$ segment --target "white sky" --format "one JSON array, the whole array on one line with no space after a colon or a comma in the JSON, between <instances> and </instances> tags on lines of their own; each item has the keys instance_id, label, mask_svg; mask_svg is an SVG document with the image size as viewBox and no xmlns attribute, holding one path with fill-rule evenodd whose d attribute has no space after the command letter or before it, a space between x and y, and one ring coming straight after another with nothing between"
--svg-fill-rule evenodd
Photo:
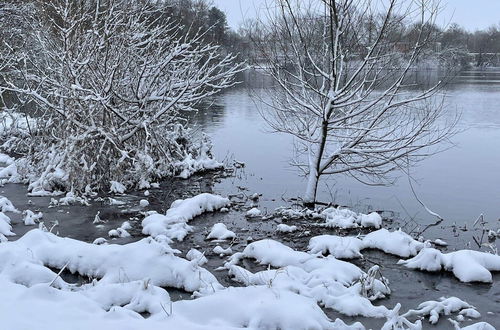
<instances>
[{"instance_id":1,"label":"white sky","mask_svg":"<svg viewBox=\"0 0 500 330\"><path fill-rule=\"evenodd\" d=\"M474 31L478 29L483 29L495 24L500 25L500 0L442 0L442 3L445 7L438 21L439 25L445 25L451 22L456 22L470 31ZM229 26L236 30L242 21L246 18L254 18L259 9L264 7L265 3L272 3L273 0L212 0L215 5L226 12Z\"/></svg>"}]
</instances>

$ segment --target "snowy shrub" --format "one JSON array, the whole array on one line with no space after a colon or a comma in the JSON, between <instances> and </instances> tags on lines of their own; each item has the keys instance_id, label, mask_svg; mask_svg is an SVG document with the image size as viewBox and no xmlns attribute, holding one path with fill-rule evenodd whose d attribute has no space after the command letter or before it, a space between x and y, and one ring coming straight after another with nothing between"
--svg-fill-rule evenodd
<instances>
[{"instance_id":1,"label":"snowy shrub","mask_svg":"<svg viewBox=\"0 0 500 330\"><path fill-rule=\"evenodd\" d=\"M194 172L219 166L211 157L209 140L205 137L194 143L193 133L188 128L185 112L192 111L199 102L225 88L233 85L233 75L241 70L241 66L234 63L234 55L223 55L218 46L203 43L203 35L185 36L181 27L166 14L168 4L155 1L130 2L125 0L112 1L108 6L101 6L100 2L55 0L38 4L31 24L26 45L7 54L5 63L11 63L0 74L5 82L1 92L14 93L21 102L33 108L35 125L7 142L3 147L24 154L23 171L30 184L30 191L76 190L83 191L88 184L94 189L107 189L110 181L119 181L128 186L136 186L151 179L180 174L186 176Z\"/></svg>"}]
</instances>

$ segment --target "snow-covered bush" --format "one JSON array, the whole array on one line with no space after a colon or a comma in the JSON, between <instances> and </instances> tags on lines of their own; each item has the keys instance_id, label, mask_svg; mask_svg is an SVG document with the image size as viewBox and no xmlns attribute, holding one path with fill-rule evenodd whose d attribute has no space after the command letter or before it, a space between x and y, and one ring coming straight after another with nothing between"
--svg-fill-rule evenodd
<instances>
[{"instance_id":1,"label":"snow-covered bush","mask_svg":"<svg viewBox=\"0 0 500 330\"><path fill-rule=\"evenodd\" d=\"M36 124L26 133L30 138L11 139L6 147L25 154L24 172L31 184L30 191L74 190L83 191L88 184L95 189L108 189L110 181L118 181L130 186L156 178L173 175L190 173L219 165L211 159L209 142L206 137L195 143L183 112L192 111L199 102L225 88L233 85L233 75L241 70L241 66L234 63L234 55L223 55L218 46L203 43L203 35L185 36L181 27L168 15L167 2L114 0L105 6L100 2L56 0L38 3L25 46L5 54L10 64L0 75L5 82L0 92L14 93L20 101L34 107Z\"/></svg>"}]
</instances>

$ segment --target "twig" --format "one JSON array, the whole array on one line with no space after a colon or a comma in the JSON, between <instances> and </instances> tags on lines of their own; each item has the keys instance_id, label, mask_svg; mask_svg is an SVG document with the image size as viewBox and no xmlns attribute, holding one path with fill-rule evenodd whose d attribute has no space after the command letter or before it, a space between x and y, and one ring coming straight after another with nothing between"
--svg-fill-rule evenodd
<instances>
[{"instance_id":1,"label":"twig","mask_svg":"<svg viewBox=\"0 0 500 330\"><path fill-rule=\"evenodd\" d=\"M52 286L57 279L58 278L59 278L62 273L68 265L70 261L68 261L61 269L56 276L49 285L49 287L53 287Z\"/></svg>"}]
</instances>

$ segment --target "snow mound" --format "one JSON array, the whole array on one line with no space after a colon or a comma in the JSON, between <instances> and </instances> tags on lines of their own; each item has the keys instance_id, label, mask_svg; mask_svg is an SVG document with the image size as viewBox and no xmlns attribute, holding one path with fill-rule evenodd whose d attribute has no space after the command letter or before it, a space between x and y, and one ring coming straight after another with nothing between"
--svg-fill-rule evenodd
<instances>
[{"instance_id":1,"label":"snow mound","mask_svg":"<svg viewBox=\"0 0 500 330\"><path fill-rule=\"evenodd\" d=\"M110 181L110 191L111 193L120 194L124 194L126 190L126 189L125 185L119 182L115 181Z\"/></svg>"},{"instance_id":2,"label":"snow mound","mask_svg":"<svg viewBox=\"0 0 500 330\"><path fill-rule=\"evenodd\" d=\"M331 235L322 235L311 238L309 244L309 252L313 254L319 253L324 254L330 254L338 258L347 259L363 257L360 251L368 248L373 249L378 249L390 254L396 255L402 257L407 257L416 255L419 251L425 247L425 243L418 242L409 235L399 230L391 232L385 229L380 229L366 235L363 239L355 237L346 237Z\"/></svg>"},{"instance_id":3,"label":"snow mound","mask_svg":"<svg viewBox=\"0 0 500 330\"><path fill-rule=\"evenodd\" d=\"M24 211L23 212L24 217L23 219L24 223L26 226L31 225L36 225L36 221L41 219L42 217L43 219L43 214L42 212L34 213L34 212L30 210L26 210Z\"/></svg>"},{"instance_id":4,"label":"snow mound","mask_svg":"<svg viewBox=\"0 0 500 330\"><path fill-rule=\"evenodd\" d=\"M387 253L402 257L407 257L416 255L421 250L425 247L424 243L416 241L409 235L400 230L390 232L386 229L380 229L366 235L363 240L364 248L379 249Z\"/></svg>"},{"instance_id":5,"label":"snow mound","mask_svg":"<svg viewBox=\"0 0 500 330\"><path fill-rule=\"evenodd\" d=\"M155 239L149 237L136 242L123 245L95 245L68 238L61 238L53 234L36 229L30 231L18 240L14 242L7 242L0 245L0 274L14 265L25 264L42 269L46 272L54 273L48 268L62 269L66 267L70 272L93 278L100 279L99 283L120 283L141 280L148 278L153 285L164 287L172 287L202 294L212 293L223 288L210 272L182 258L175 256L179 251L172 249L167 242L159 237Z\"/></svg>"},{"instance_id":6,"label":"snow mound","mask_svg":"<svg viewBox=\"0 0 500 330\"><path fill-rule=\"evenodd\" d=\"M320 235L310 239L308 248L310 253L314 254L318 253L325 254L329 253L337 258L347 259L356 258L362 257L361 251L365 246L363 241L355 237L343 237L331 235Z\"/></svg>"},{"instance_id":7,"label":"snow mound","mask_svg":"<svg viewBox=\"0 0 500 330\"><path fill-rule=\"evenodd\" d=\"M376 279L371 280L367 289L366 273L353 264L339 260L331 256L324 258L295 250L277 241L266 239L251 243L240 253L235 253L225 265L235 280L248 286L257 285L264 285L280 290L289 290L314 299L327 308L331 308L339 312L349 316L361 315L369 317L386 317L390 311L385 307L372 305L370 297L378 298L390 293L389 289L380 281ZM242 258L252 258L263 264L278 268L253 273L237 265ZM365 297L362 292L372 292ZM365 279L362 284L361 278Z\"/></svg>"},{"instance_id":8,"label":"snow mound","mask_svg":"<svg viewBox=\"0 0 500 330\"><path fill-rule=\"evenodd\" d=\"M236 234L232 231L228 230L225 224L221 223L217 223L215 224L214 224L210 232L207 237L207 239L223 240L232 239L236 237Z\"/></svg>"},{"instance_id":9,"label":"snow mound","mask_svg":"<svg viewBox=\"0 0 500 330\"><path fill-rule=\"evenodd\" d=\"M107 240L105 238L101 237L100 237L96 239L95 239L92 244L99 245L107 244Z\"/></svg>"},{"instance_id":10,"label":"snow mound","mask_svg":"<svg viewBox=\"0 0 500 330\"><path fill-rule=\"evenodd\" d=\"M131 236L127 231L122 228L116 228L118 229L113 229L108 232L108 236L111 238L126 238Z\"/></svg>"},{"instance_id":11,"label":"snow mound","mask_svg":"<svg viewBox=\"0 0 500 330\"><path fill-rule=\"evenodd\" d=\"M159 235L164 235L171 239L176 239L182 241L184 238L192 229L186 222L205 212L211 212L230 205L229 199L220 196L207 193L203 193L193 197L183 200L177 200L172 203L171 208L167 211L165 215L157 214L153 214L148 216L142 221L143 233L155 237Z\"/></svg>"},{"instance_id":12,"label":"snow mound","mask_svg":"<svg viewBox=\"0 0 500 330\"><path fill-rule=\"evenodd\" d=\"M175 164L175 167L182 170L178 176L181 178L186 179L196 173L206 171L220 169L224 168L224 165L211 157L210 152L211 145L205 142L201 146L199 151L199 155L194 158L192 154L188 154L185 159Z\"/></svg>"},{"instance_id":13,"label":"snow mound","mask_svg":"<svg viewBox=\"0 0 500 330\"><path fill-rule=\"evenodd\" d=\"M297 226L293 225L291 226L284 224L278 224L276 229L278 232L287 233L293 232L297 230L298 229Z\"/></svg>"},{"instance_id":14,"label":"snow mound","mask_svg":"<svg viewBox=\"0 0 500 330\"><path fill-rule=\"evenodd\" d=\"M279 290L265 286L254 286L239 288L232 287L205 297L191 301L181 301L174 304L174 312L183 315L189 315L194 312L197 314L195 318L199 323L213 325L217 324L222 328L230 326L239 328L262 329L364 329L359 323L350 327L339 320L334 323L330 322L328 318L312 299L284 290ZM244 297L244 303L242 303L242 297Z\"/></svg>"},{"instance_id":15,"label":"snow mound","mask_svg":"<svg viewBox=\"0 0 500 330\"><path fill-rule=\"evenodd\" d=\"M15 163L11 163L5 167L0 167L0 178L5 178L9 182L17 183L21 181L20 180L18 173L17 167Z\"/></svg>"},{"instance_id":16,"label":"snow mound","mask_svg":"<svg viewBox=\"0 0 500 330\"><path fill-rule=\"evenodd\" d=\"M358 216L358 220L361 226L367 228L365 227L370 227L378 229L381 227L382 223L382 218L378 213L374 212L373 212L366 215L367 214L361 214Z\"/></svg>"},{"instance_id":17,"label":"snow mound","mask_svg":"<svg viewBox=\"0 0 500 330\"><path fill-rule=\"evenodd\" d=\"M367 214L358 214L350 210L346 209L330 207L322 211L320 215L325 218L325 226L328 227L346 229L362 227L369 227L377 229L381 228L382 222L382 218L378 213L374 212Z\"/></svg>"},{"instance_id":18,"label":"snow mound","mask_svg":"<svg viewBox=\"0 0 500 330\"><path fill-rule=\"evenodd\" d=\"M190 249L186 255L186 259L191 261L195 261L197 265L201 266L209 261L206 258L203 253L196 249Z\"/></svg>"},{"instance_id":19,"label":"snow mound","mask_svg":"<svg viewBox=\"0 0 500 330\"><path fill-rule=\"evenodd\" d=\"M448 246L448 243L438 238L439 239L436 239L432 242L436 245L441 246Z\"/></svg>"},{"instance_id":20,"label":"snow mound","mask_svg":"<svg viewBox=\"0 0 500 330\"><path fill-rule=\"evenodd\" d=\"M16 209L10 200L5 197L0 195L0 212L6 213L5 212L19 213L19 210Z\"/></svg>"},{"instance_id":21,"label":"snow mound","mask_svg":"<svg viewBox=\"0 0 500 330\"><path fill-rule=\"evenodd\" d=\"M0 163L5 163L3 164L9 165L13 164L15 162L14 159L6 154L2 153L0 153Z\"/></svg>"},{"instance_id":22,"label":"snow mound","mask_svg":"<svg viewBox=\"0 0 500 330\"><path fill-rule=\"evenodd\" d=\"M261 216L262 212L257 208L255 208L255 207L251 209L246 212L246 216L251 218L256 217L257 217Z\"/></svg>"},{"instance_id":23,"label":"snow mound","mask_svg":"<svg viewBox=\"0 0 500 330\"><path fill-rule=\"evenodd\" d=\"M18 174L18 170L17 165L14 159L6 154L0 153L0 162L8 166L4 167L0 167L0 179L5 179L2 181L7 182L14 183L18 183L22 182L21 176ZM0 126L0 130L1 132L1 128Z\"/></svg>"},{"instance_id":24,"label":"snow mound","mask_svg":"<svg viewBox=\"0 0 500 330\"><path fill-rule=\"evenodd\" d=\"M112 238L119 238L117 237L124 238L132 236L128 233L128 230L132 229L132 227L128 221L126 221L122 223L122 224L119 228L110 230L108 233L108 236Z\"/></svg>"},{"instance_id":25,"label":"snow mound","mask_svg":"<svg viewBox=\"0 0 500 330\"><path fill-rule=\"evenodd\" d=\"M454 326L454 329L457 330L495 330L497 329L490 324L486 322L481 322L475 323L465 327L460 327L458 322L454 321L456 320L448 319Z\"/></svg>"},{"instance_id":26,"label":"snow mound","mask_svg":"<svg viewBox=\"0 0 500 330\"><path fill-rule=\"evenodd\" d=\"M5 242L7 241L7 237L5 236L15 236L15 233L12 232L11 219L6 215L2 212L0 212L0 244L1 242Z\"/></svg>"},{"instance_id":27,"label":"snow mound","mask_svg":"<svg viewBox=\"0 0 500 330\"><path fill-rule=\"evenodd\" d=\"M461 282L492 282L492 276L491 271L500 271L500 256L478 251L468 250L461 250L448 253L443 253L435 248L424 248L419 254L412 258L407 260L400 260L397 264L402 264L409 268L430 271L440 271L443 269L452 272Z\"/></svg>"},{"instance_id":28,"label":"snow mound","mask_svg":"<svg viewBox=\"0 0 500 330\"><path fill-rule=\"evenodd\" d=\"M213 249L213 251L216 255L217 254L222 257L222 256L229 255L233 254L231 247L229 247L225 249L218 245Z\"/></svg>"}]
</instances>

